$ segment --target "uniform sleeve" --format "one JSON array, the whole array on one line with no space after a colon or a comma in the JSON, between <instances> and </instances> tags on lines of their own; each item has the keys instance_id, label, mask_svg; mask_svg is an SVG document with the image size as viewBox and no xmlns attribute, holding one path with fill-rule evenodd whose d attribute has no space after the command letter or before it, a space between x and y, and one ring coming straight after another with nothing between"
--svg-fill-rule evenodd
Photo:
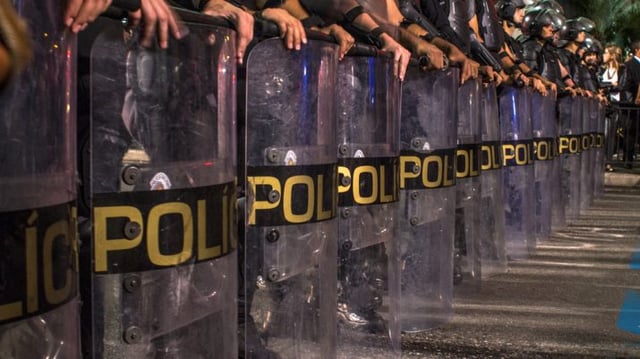
<instances>
[{"instance_id":1,"label":"uniform sleeve","mask_svg":"<svg viewBox=\"0 0 640 359\"><path fill-rule=\"evenodd\" d=\"M530 40L523 43L522 48L522 56L523 56L522 60L526 63L528 67L535 71L539 73L540 71L540 67L538 62L539 56L541 50L541 46L534 41Z\"/></svg>"}]
</instances>

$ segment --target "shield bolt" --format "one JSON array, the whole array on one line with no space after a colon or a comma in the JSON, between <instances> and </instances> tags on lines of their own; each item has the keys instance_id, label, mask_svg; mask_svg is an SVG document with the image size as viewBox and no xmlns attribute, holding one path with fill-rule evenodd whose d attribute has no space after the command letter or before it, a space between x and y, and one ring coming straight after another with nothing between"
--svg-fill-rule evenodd
<instances>
[{"instance_id":1,"label":"shield bolt","mask_svg":"<svg viewBox=\"0 0 640 359\"><path fill-rule=\"evenodd\" d=\"M343 219L344 218L349 218L351 214L351 210L348 208L344 208L346 209L343 209L341 213Z\"/></svg>"},{"instance_id":2,"label":"shield bolt","mask_svg":"<svg viewBox=\"0 0 640 359\"><path fill-rule=\"evenodd\" d=\"M419 149L421 147L422 141L418 138L414 138L412 141L412 147Z\"/></svg>"},{"instance_id":3,"label":"shield bolt","mask_svg":"<svg viewBox=\"0 0 640 359\"><path fill-rule=\"evenodd\" d=\"M141 232L141 225L136 222L127 222L124 227L124 234L126 238L131 240L139 236Z\"/></svg>"},{"instance_id":4,"label":"shield bolt","mask_svg":"<svg viewBox=\"0 0 640 359\"><path fill-rule=\"evenodd\" d=\"M272 163L278 162L277 161L279 156L278 155L278 151L279 150L271 148L273 149L269 149L267 153L267 160Z\"/></svg>"},{"instance_id":5,"label":"shield bolt","mask_svg":"<svg viewBox=\"0 0 640 359\"><path fill-rule=\"evenodd\" d=\"M412 191L410 195L410 197L412 200L416 200L418 197L418 192L416 191Z\"/></svg>"},{"instance_id":6,"label":"shield bolt","mask_svg":"<svg viewBox=\"0 0 640 359\"><path fill-rule=\"evenodd\" d=\"M273 268L271 269L270 269L268 273L268 277L270 281L274 282L278 280L280 276L280 272L277 269Z\"/></svg>"},{"instance_id":7,"label":"shield bolt","mask_svg":"<svg viewBox=\"0 0 640 359\"><path fill-rule=\"evenodd\" d=\"M419 165L414 165L411 170L412 170L413 175L414 174L419 174L421 169Z\"/></svg>"},{"instance_id":8,"label":"shield bolt","mask_svg":"<svg viewBox=\"0 0 640 359\"><path fill-rule=\"evenodd\" d=\"M348 240L347 240L343 242L342 247L345 251L348 251L352 249L353 245L352 241Z\"/></svg>"},{"instance_id":9,"label":"shield bolt","mask_svg":"<svg viewBox=\"0 0 640 359\"><path fill-rule=\"evenodd\" d=\"M140 277L137 275L130 275L124 278L124 287L127 292L132 293L137 290L140 286L141 284Z\"/></svg>"},{"instance_id":10,"label":"shield bolt","mask_svg":"<svg viewBox=\"0 0 640 359\"><path fill-rule=\"evenodd\" d=\"M272 229L267 233L266 238L268 242L273 243L279 240L279 231L275 229Z\"/></svg>"},{"instance_id":11,"label":"shield bolt","mask_svg":"<svg viewBox=\"0 0 640 359\"><path fill-rule=\"evenodd\" d=\"M122 178L124 182L128 185L134 185L136 182L140 174L140 170L138 167L129 165L125 167L122 172Z\"/></svg>"},{"instance_id":12,"label":"shield bolt","mask_svg":"<svg viewBox=\"0 0 640 359\"><path fill-rule=\"evenodd\" d=\"M142 339L142 332L140 328L136 326L129 326L125 331L123 337L125 342L129 344L135 344L139 343Z\"/></svg>"},{"instance_id":13,"label":"shield bolt","mask_svg":"<svg viewBox=\"0 0 640 359\"><path fill-rule=\"evenodd\" d=\"M351 177L347 176L343 176L340 181L343 186L349 186L351 183Z\"/></svg>"},{"instance_id":14,"label":"shield bolt","mask_svg":"<svg viewBox=\"0 0 640 359\"><path fill-rule=\"evenodd\" d=\"M349 146L345 144L343 144L339 146L339 152L341 155L345 155L347 154L349 150Z\"/></svg>"},{"instance_id":15,"label":"shield bolt","mask_svg":"<svg viewBox=\"0 0 640 359\"><path fill-rule=\"evenodd\" d=\"M418 218L416 217L411 217L409 222L412 226L416 226L418 223Z\"/></svg>"},{"instance_id":16,"label":"shield bolt","mask_svg":"<svg viewBox=\"0 0 640 359\"><path fill-rule=\"evenodd\" d=\"M280 199L280 194L278 191L274 190L273 190L269 192L268 197L268 201L271 203L275 203L279 201Z\"/></svg>"}]
</instances>

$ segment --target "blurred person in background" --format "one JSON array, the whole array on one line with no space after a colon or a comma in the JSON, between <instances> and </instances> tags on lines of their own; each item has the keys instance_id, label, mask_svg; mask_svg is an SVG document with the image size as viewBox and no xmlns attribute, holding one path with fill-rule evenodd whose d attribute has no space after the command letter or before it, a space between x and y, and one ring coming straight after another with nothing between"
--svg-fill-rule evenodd
<instances>
[{"instance_id":1,"label":"blurred person in background","mask_svg":"<svg viewBox=\"0 0 640 359\"><path fill-rule=\"evenodd\" d=\"M21 72L26 66L31 57L31 46L26 25L16 12L9 0L0 0L0 90L4 89L11 79Z\"/></svg>"},{"instance_id":2,"label":"blurred person in background","mask_svg":"<svg viewBox=\"0 0 640 359\"><path fill-rule=\"evenodd\" d=\"M609 100L613 102L620 102L620 91L618 87L621 75L624 70L624 66L622 63L622 49L619 47L614 45L610 45L605 48L603 55L603 62L600 77L601 86L605 94L608 94Z\"/></svg>"}]
</instances>

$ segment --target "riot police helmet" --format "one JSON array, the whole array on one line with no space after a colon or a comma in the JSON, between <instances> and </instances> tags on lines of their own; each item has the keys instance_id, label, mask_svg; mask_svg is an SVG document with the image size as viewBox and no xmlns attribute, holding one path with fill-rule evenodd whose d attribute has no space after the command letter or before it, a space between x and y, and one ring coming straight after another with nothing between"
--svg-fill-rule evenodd
<instances>
[{"instance_id":1,"label":"riot police helmet","mask_svg":"<svg viewBox=\"0 0 640 359\"><path fill-rule=\"evenodd\" d=\"M565 25L561 33L561 39L569 41L577 41L581 32L590 33L595 27L595 23L591 19L584 17L577 17L579 18L571 19L567 20Z\"/></svg>"},{"instance_id":2,"label":"riot police helmet","mask_svg":"<svg viewBox=\"0 0 640 359\"><path fill-rule=\"evenodd\" d=\"M541 8L536 6L528 9L525 15L522 26L522 30L525 35L536 37L541 37L544 26L551 26L554 32L560 30L563 24L563 16L553 9L547 8Z\"/></svg>"},{"instance_id":3,"label":"riot police helmet","mask_svg":"<svg viewBox=\"0 0 640 359\"><path fill-rule=\"evenodd\" d=\"M496 12L498 16L502 19L510 22L515 23L514 19L514 15L518 9L523 9L527 6L533 5L535 2L532 0L499 0L495 5Z\"/></svg>"}]
</instances>

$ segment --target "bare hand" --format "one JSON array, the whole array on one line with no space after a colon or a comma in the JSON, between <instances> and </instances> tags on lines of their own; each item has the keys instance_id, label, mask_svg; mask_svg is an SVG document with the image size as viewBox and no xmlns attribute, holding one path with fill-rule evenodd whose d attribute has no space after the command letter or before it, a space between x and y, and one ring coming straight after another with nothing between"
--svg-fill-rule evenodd
<instances>
[{"instance_id":1,"label":"bare hand","mask_svg":"<svg viewBox=\"0 0 640 359\"><path fill-rule=\"evenodd\" d=\"M531 79L533 88L541 94L541 95L546 96L547 96L548 92L547 88L544 84L540 79L534 77L534 78Z\"/></svg>"},{"instance_id":2,"label":"bare hand","mask_svg":"<svg viewBox=\"0 0 640 359\"><path fill-rule=\"evenodd\" d=\"M418 44L415 55L418 56L427 56L429 60L430 68L439 70L444 68L445 64L445 56L443 52L435 46L427 42L422 40Z\"/></svg>"},{"instance_id":3,"label":"bare hand","mask_svg":"<svg viewBox=\"0 0 640 359\"><path fill-rule=\"evenodd\" d=\"M277 24L280 30L280 34L281 38L285 39L285 46L291 50L300 50L302 44L307 44L306 32L301 22L296 18L289 14L289 12L283 9L275 8L268 8L261 11L264 18Z\"/></svg>"},{"instance_id":4,"label":"bare hand","mask_svg":"<svg viewBox=\"0 0 640 359\"><path fill-rule=\"evenodd\" d=\"M230 21L234 26L236 30L236 61L242 65L245 52L248 45L253 38L254 19L252 15L245 11L225 1L209 1L203 10L203 13L211 16L224 18Z\"/></svg>"},{"instance_id":5,"label":"bare hand","mask_svg":"<svg viewBox=\"0 0 640 359\"><path fill-rule=\"evenodd\" d=\"M339 60L342 60L350 49L355 45L355 39L345 29L338 25L334 24L327 27L321 28L320 31L326 34L333 36L339 44Z\"/></svg>"},{"instance_id":6,"label":"bare hand","mask_svg":"<svg viewBox=\"0 0 640 359\"><path fill-rule=\"evenodd\" d=\"M394 75L402 81L404 80L411 55L410 51L402 46L397 42L389 35L385 33L381 36L381 40L383 43L381 50L385 51L389 53L393 54L394 64L393 71Z\"/></svg>"},{"instance_id":7,"label":"bare hand","mask_svg":"<svg viewBox=\"0 0 640 359\"><path fill-rule=\"evenodd\" d=\"M476 79L478 76L480 64L473 60L467 57L464 58L466 59L461 62L461 76L460 83L463 84L470 79Z\"/></svg>"},{"instance_id":8,"label":"bare hand","mask_svg":"<svg viewBox=\"0 0 640 359\"><path fill-rule=\"evenodd\" d=\"M68 0L66 8L63 15L64 23L73 33L77 33L84 29L89 23L93 21L111 5L112 0Z\"/></svg>"},{"instance_id":9,"label":"bare hand","mask_svg":"<svg viewBox=\"0 0 640 359\"><path fill-rule=\"evenodd\" d=\"M164 49L168 47L169 35L169 30L172 36L178 39L182 36L180 29L178 16L173 12L164 0L141 0L141 7L138 11L130 13L130 18L133 26L137 26L142 22L143 27L140 44L144 47L151 47L154 35L157 34L159 46Z\"/></svg>"}]
</instances>

